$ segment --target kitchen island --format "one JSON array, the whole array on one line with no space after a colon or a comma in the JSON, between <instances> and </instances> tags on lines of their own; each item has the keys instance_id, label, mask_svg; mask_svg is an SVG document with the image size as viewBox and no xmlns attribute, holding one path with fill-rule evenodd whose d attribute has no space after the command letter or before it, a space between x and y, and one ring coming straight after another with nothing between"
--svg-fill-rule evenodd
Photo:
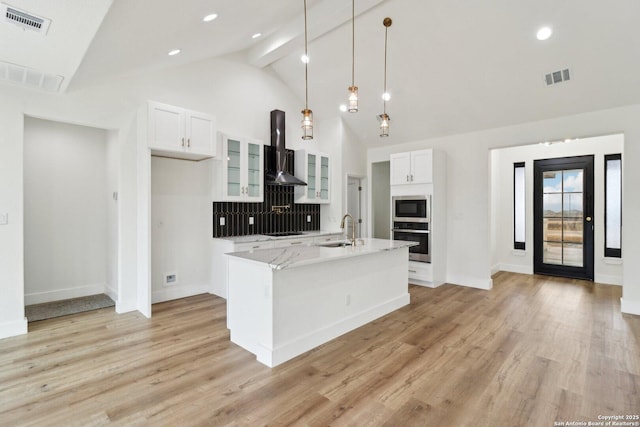
<instances>
[{"instance_id":1,"label":"kitchen island","mask_svg":"<svg viewBox=\"0 0 640 427\"><path fill-rule=\"evenodd\" d=\"M408 248L416 243L379 239L364 239L356 246L340 246L335 242L327 245L291 247L228 253L228 276L227 321L232 341L254 354L261 363L273 367L343 334L409 304L408 281Z\"/></svg>"}]
</instances>

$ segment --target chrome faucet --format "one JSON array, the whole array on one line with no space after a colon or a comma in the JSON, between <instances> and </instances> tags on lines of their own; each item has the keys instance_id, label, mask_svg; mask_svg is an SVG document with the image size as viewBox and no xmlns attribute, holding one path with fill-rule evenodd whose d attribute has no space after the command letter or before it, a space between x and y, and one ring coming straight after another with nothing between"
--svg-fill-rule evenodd
<instances>
[{"instance_id":1,"label":"chrome faucet","mask_svg":"<svg viewBox=\"0 0 640 427\"><path fill-rule=\"evenodd\" d=\"M352 226L352 233L351 244L354 248L356 246L355 227L355 221L352 215L348 213L342 217L340 228L345 230L345 221L347 217L351 218Z\"/></svg>"}]
</instances>

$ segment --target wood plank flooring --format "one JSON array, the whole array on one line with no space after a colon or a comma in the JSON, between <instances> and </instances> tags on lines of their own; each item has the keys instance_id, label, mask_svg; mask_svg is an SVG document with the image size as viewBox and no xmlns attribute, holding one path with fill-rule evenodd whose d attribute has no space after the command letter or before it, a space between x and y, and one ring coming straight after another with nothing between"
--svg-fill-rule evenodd
<instances>
[{"instance_id":1,"label":"wood plank flooring","mask_svg":"<svg viewBox=\"0 0 640 427\"><path fill-rule=\"evenodd\" d=\"M489 291L446 285L436 289L410 287L412 304L271 370L255 361L255 357L229 341L224 300L208 294L154 305L152 320L135 313L119 315L108 309L32 323L28 335L0 340L0 426L135 425L230 425L553 426L555 422L598 421L598 415L640 414L640 317L620 314L620 288L566 279L499 273L494 278L494 289Z\"/></svg>"}]
</instances>

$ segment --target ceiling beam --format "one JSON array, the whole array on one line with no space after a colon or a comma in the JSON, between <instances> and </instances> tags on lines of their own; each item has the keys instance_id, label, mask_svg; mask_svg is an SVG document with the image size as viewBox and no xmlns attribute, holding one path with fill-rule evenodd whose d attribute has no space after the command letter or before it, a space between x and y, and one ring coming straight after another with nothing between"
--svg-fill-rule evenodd
<instances>
[{"instance_id":1,"label":"ceiling beam","mask_svg":"<svg viewBox=\"0 0 640 427\"><path fill-rule=\"evenodd\" d=\"M259 67L265 67L303 47L304 25L304 17L301 13L253 48L248 51L248 60L250 64ZM351 19L351 2L343 0L323 0L308 10L308 38L309 42L333 30ZM355 13L357 17L386 0L357 0L355 4Z\"/></svg>"}]
</instances>

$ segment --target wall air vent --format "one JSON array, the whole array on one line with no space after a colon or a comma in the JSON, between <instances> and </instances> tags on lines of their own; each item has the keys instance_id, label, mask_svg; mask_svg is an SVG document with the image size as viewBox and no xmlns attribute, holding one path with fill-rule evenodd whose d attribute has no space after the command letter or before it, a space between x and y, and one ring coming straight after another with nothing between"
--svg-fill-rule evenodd
<instances>
[{"instance_id":1,"label":"wall air vent","mask_svg":"<svg viewBox=\"0 0 640 427\"><path fill-rule=\"evenodd\" d=\"M36 32L42 35L46 35L51 22L49 19L37 16L23 10L18 9L4 3L0 3L0 12L4 21L14 24L24 29L28 29Z\"/></svg>"},{"instance_id":2,"label":"wall air vent","mask_svg":"<svg viewBox=\"0 0 640 427\"><path fill-rule=\"evenodd\" d=\"M0 81L6 81L22 85L30 88L42 90L49 92L58 92L64 77L59 75L49 74L30 68L18 65L0 61Z\"/></svg>"},{"instance_id":3,"label":"wall air vent","mask_svg":"<svg viewBox=\"0 0 640 427\"><path fill-rule=\"evenodd\" d=\"M559 83L565 82L570 80L571 76L570 70L567 68L546 74L545 75L545 80L546 86L550 86L555 85Z\"/></svg>"}]
</instances>

